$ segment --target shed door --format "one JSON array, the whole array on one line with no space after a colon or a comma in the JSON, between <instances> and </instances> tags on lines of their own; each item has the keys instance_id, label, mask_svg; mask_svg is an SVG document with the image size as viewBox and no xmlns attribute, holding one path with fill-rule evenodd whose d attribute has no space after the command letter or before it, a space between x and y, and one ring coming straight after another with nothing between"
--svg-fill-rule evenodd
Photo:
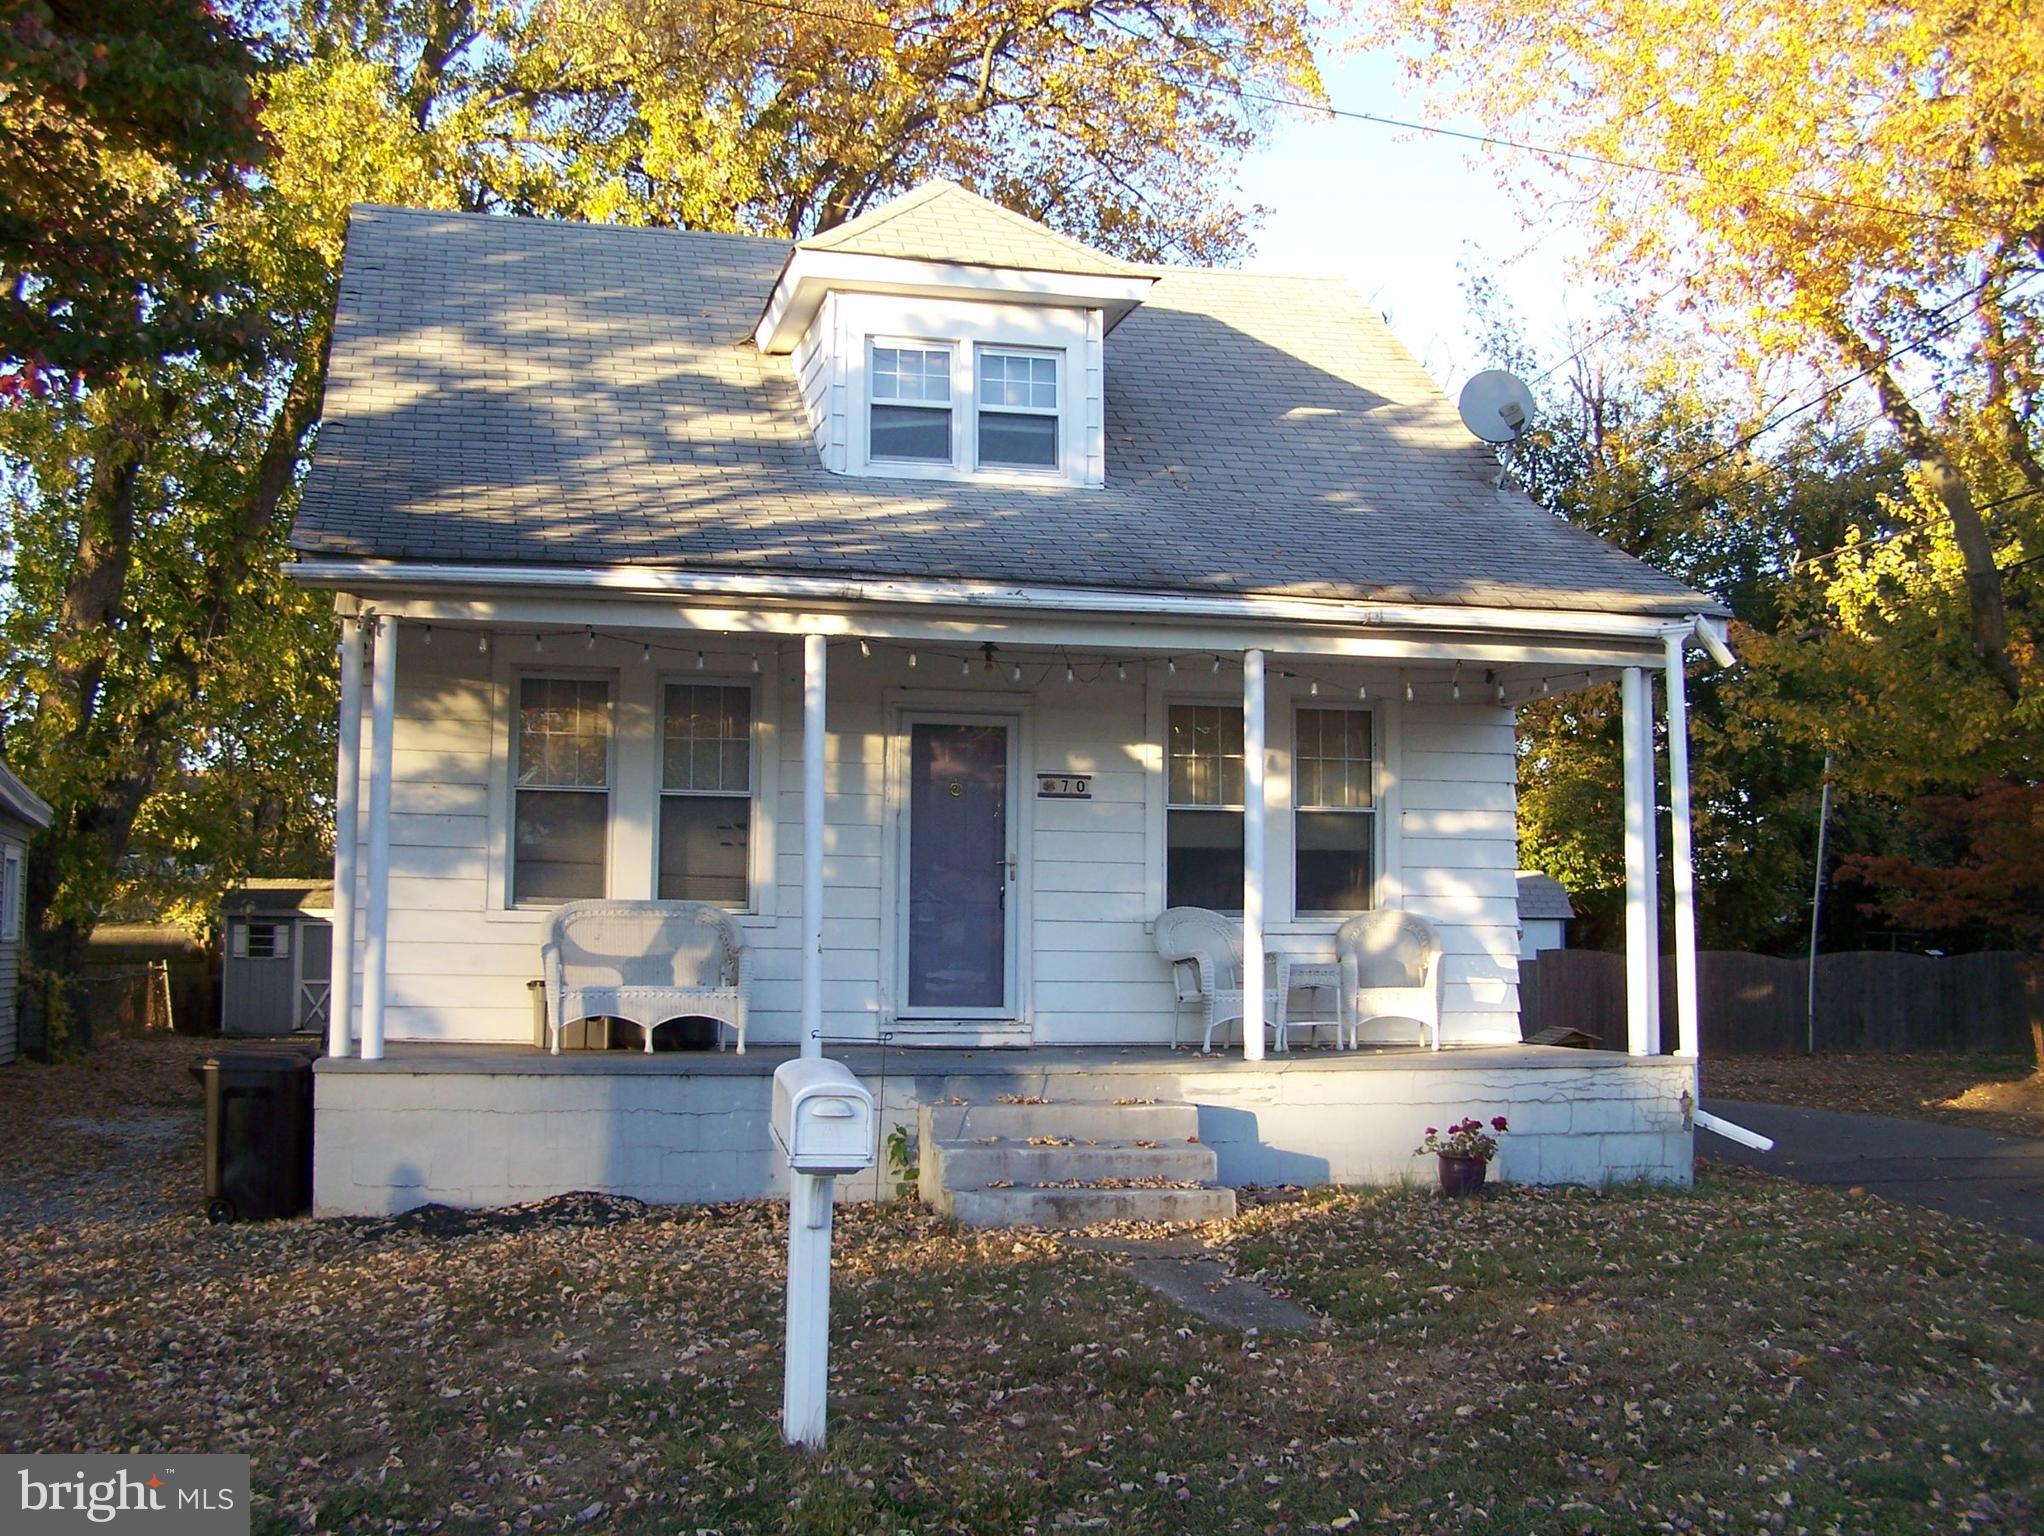
<instances>
[{"instance_id":1,"label":"shed door","mask_svg":"<svg viewBox=\"0 0 2044 1536\"><path fill-rule=\"evenodd\" d=\"M331 966L332 932L327 922L305 918L299 922L299 1012L298 1029L321 1032L327 1027L332 974Z\"/></svg>"},{"instance_id":2,"label":"shed door","mask_svg":"<svg viewBox=\"0 0 2044 1536\"><path fill-rule=\"evenodd\" d=\"M948 719L910 721L905 894L905 1011L926 1016L1013 1017L1014 916L1009 895L1015 875L1012 813L1014 730L1010 720Z\"/></svg>"}]
</instances>

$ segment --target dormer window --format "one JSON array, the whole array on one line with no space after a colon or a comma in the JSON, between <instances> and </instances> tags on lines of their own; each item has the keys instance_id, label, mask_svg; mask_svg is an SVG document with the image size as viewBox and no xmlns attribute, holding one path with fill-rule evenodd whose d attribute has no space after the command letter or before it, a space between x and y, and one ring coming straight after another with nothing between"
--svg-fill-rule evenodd
<instances>
[{"instance_id":1,"label":"dormer window","mask_svg":"<svg viewBox=\"0 0 2044 1536\"><path fill-rule=\"evenodd\" d=\"M947 465L953 462L952 351L949 347L896 345L874 342L870 351L870 457L877 461L889 460Z\"/></svg>"},{"instance_id":2,"label":"dormer window","mask_svg":"<svg viewBox=\"0 0 2044 1536\"><path fill-rule=\"evenodd\" d=\"M1059 370L1057 354L981 347L978 353L977 462L981 468L1056 470L1059 465Z\"/></svg>"}]
</instances>

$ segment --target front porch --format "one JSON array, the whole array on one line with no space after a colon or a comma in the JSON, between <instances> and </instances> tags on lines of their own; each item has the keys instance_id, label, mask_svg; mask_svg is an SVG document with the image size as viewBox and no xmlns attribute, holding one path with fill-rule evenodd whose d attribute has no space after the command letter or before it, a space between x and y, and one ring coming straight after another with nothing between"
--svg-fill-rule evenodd
<instances>
[{"instance_id":1,"label":"front porch","mask_svg":"<svg viewBox=\"0 0 2044 1536\"><path fill-rule=\"evenodd\" d=\"M1301 1048L1256 1061L1153 1046L962 1050L830 1047L876 1095L883 1143L873 1173L839 1181L843 1199L891 1198L899 1173L889 1167L884 1143L897 1125L913 1133L920 1107L1022 1097L1100 1106L1136 1100L1195 1106L1199 1141L1215 1151L1223 1185L1395 1183L1430 1176L1430 1166L1411 1155L1425 1127L1467 1114L1510 1118L1496 1173L1516 1183L1599 1183L1640 1178L1687 1185L1692 1167L1693 1061L1516 1044L1424 1051L1412 1046L1373 1046L1354 1051ZM738 1200L785 1193L785 1165L768 1132L772 1071L797 1051L773 1044L735 1053L591 1051L550 1056L527 1046L389 1042L383 1059L325 1058L316 1067L315 1214L382 1215L433 1202L479 1208L585 1189L659 1202Z\"/></svg>"}]
</instances>

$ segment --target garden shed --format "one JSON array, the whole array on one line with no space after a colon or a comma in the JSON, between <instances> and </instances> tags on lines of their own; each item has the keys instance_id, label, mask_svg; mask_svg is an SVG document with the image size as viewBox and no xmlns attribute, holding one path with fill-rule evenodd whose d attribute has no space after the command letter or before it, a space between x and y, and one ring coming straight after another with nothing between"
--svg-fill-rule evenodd
<instances>
[{"instance_id":1,"label":"garden shed","mask_svg":"<svg viewBox=\"0 0 2044 1536\"><path fill-rule=\"evenodd\" d=\"M224 949L221 988L221 1032L230 1036L274 1035L327 1028L331 982L332 882L318 879L250 879L229 890L222 903Z\"/></svg>"}]
</instances>

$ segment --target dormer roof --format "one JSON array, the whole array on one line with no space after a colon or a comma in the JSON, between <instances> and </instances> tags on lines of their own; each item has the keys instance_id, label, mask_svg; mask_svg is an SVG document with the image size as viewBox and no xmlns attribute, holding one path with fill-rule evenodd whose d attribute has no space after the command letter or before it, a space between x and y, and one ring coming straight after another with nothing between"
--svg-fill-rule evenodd
<instances>
[{"instance_id":1,"label":"dormer roof","mask_svg":"<svg viewBox=\"0 0 2044 1536\"><path fill-rule=\"evenodd\" d=\"M924 184L850 222L798 243L791 249L755 328L754 341L767 354L791 353L814 320L827 293L840 292L957 298L982 303L1024 304L1100 310L1110 331L1150 294L1156 274L1087 247L941 178Z\"/></svg>"},{"instance_id":2,"label":"dormer roof","mask_svg":"<svg viewBox=\"0 0 2044 1536\"><path fill-rule=\"evenodd\" d=\"M1138 268L1049 229L972 192L955 182L938 178L854 219L799 243L796 249L1035 271L1130 277L1145 275Z\"/></svg>"}]
</instances>

